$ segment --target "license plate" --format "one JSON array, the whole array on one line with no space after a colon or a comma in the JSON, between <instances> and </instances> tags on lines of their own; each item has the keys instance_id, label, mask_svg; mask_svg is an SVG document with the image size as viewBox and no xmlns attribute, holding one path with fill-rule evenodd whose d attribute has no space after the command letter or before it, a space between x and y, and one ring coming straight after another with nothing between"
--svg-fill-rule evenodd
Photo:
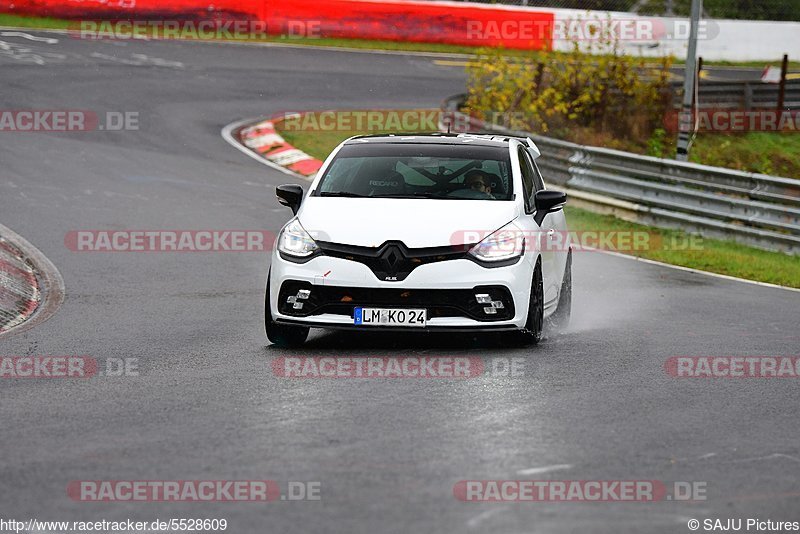
<instances>
[{"instance_id":1,"label":"license plate","mask_svg":"<svg viewBox=\"0 0 800 534\"><path fill-rule=\"evenodd\" d=\"M368 308L356 307L354 311L354 325L380 325L414 327L426 327L427 314L425 309L372 308Z\"/></svg>"}]
</instances>

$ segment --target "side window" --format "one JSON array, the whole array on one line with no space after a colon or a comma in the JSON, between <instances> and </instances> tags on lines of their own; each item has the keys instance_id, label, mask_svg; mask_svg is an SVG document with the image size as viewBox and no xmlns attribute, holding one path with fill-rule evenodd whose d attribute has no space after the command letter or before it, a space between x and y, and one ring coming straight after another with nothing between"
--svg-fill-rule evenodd
<instances>
[{"instance_id":1,"label":"side window","mask_svg":"<svg viewBox=\"0 0 800 534\"><path fill-rule=\"evenodd\" d=\"M531 157L531 162L534 173L534 178L536 189L536 191L544 190L545 188L544 182L540 171L538 167ZM530 158L530 154L529 155Z\"/></svg>"},{"instance_id":2,"label":"side window","mask_svg":"<svg viewBox=\"0 0 800 534\"><path fill-rule=\"evenodd\" d=\"M518 152L518 157L521 171L524 190L524 196L526 211L529 213L533 211L533 196L536 190L534 182L534 173L529 156L524 148L519 147Z\"/></svg>"}]
</instances>

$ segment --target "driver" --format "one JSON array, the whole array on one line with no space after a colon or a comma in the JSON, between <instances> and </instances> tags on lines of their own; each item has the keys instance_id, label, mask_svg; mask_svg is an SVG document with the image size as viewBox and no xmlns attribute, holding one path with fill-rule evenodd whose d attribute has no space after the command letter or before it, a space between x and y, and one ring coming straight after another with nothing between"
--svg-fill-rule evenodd
<instances>
[{"instance_id":1,"label":"driver","mask_svg":"<svg viewBox=\"0 0 800 534\"><path fill-rule=\"evenodd\" d=\"M490 181L487 174L482 171L474 169L466 173L464 183L467 188L487 194L490 198L494 199L494 197L491 193L491 188Z\"/></svg>"}]
</instances>

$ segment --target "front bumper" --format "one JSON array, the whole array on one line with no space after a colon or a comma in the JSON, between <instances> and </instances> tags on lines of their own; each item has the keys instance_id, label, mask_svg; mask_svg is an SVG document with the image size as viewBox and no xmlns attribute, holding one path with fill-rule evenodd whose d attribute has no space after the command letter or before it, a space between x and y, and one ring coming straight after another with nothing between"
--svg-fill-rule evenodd
<instances>
[{"instance_id":1,"label":"front bumper","mask_svg":"<svg viewBox=\"0 0 800 534\"><path fill-rule=\"evenodd\" d=\"M279 322L323 328L353 328L364 330L440 331L483 330L489 331L519 329L525 326L533 268L527 254L517 264L500 267L487 268L467 259L458 259L421 265L415 269L402 281L382 281L363 263L322 255L303 263L289 262L275 252L272 259L269 301L273 319ZM402 308L424 308L429 311L426 328L354 326L353 311L356 306ZM504 307L494 316L486 316L475 300L475 293L488 293L495 299L503 299ZM295 310L287 300L288 296L296 295L301 289L310 293L302 310Z\"/></svg>"}]
</instances>

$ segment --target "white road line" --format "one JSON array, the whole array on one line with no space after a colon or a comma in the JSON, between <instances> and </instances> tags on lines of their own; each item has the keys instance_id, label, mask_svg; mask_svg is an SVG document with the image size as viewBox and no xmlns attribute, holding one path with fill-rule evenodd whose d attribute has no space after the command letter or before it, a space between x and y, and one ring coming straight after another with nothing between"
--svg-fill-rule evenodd
<instances>
[{"instance_id":1,"label":"white road line","mask_svg":"<svg viewBox=\"0 0 800 534\"><path fill-rule=\"evenodd\" d=\"M42 37L35 36L24 32L16 31L4 31L0 33L0 36L7 37L19 37L27 39L32 41L43 42L47 44L56 44L60 41L54 38Z\"/></svg>"},{"instance_id":2,"label":"white road line","mask_svg":"<svg viewBox=\"0 0 800 534\"><path fill-rule=\"evenodd\" d=\"M540 467L530 468L524 469L517 471L517 474L522 475L535 475L554 471L570 469L573 467L571 464L559 464L555 465Z\"/></svg>"},{"instance_id":3,"label":"white road line","mask_svg":"<svg viewBox=\"0 0 800 534\"><path fill-rule=\"evenodd\" d=\"M690 457L678 458L674 459L674 462L683 462L695 460L701 460L711 458L716 456L716 453L711 452L713 453L707 453L700 456L694 457Z\"/></svg>"},{"instance_id":4,"label":"white road line","mask_svg":"<svg viewBox=\"0 0 800 534\"><path fill-rule=\"evenodd\" d=\"M149 57L143 54L131 54L132 59L121 58L116 56L95 52L94 52L89 55L93 58L106 60L132 66L142 66L151 65L181 69L185 68L185 66L182 62L176 61L172 61L160 58L153 57Z\"/></svg>"},{"instance_id":5,"label":"white road line","mask_svg":"<svg viewBox=\"0 0 800 534\"><path fill-rule=\"evenodd\" d=\"M195 42L207 43L222 42L226 44L280 48L305 49L321 50L326 51L356 53L362 53L386 55L392 55L409 56L429 58L475 59L478 56L471 54L440 52L410 51L361 48L331 46L295 44L271 42L202 41L192 41Z\"/></svg>"},{"instance_id":6,"label":"white road line","mask_svg":"<svg viewBox=\"0 0 800 534\"><path fill-rule=\"evenodd\" d=\"M735 463L754 461L758 461L778 458L779 459L783 458L796 462L800 463L800 459L796 457L785 454L779 453L775 453L770 455L766 456L736 460Z\"/></svg>"},{"instance_id":7,"label":"white road line","mask_svg":"<svg viewBox=\"0 0 800 534\"><path fill-rule=\"evenodd\" d=\"M387 50L363 48L329 46L272 42L258 42L211 40L188 40L178 40L183 43L214 44L224 44L231 45L299 49L308 49L338 52L344 52L389 55L411 56L432 58L474 59L477 55L460 53L415 51L405 50ZM59 29L38 29L14 27L4 27L0 26L0 30L30 30L42 33L53 33L61 35L79 35L80 31Z\"/></svg>"},{"instance_id":8,"label":"white road line","mask_svg":"<svg viewBox=\"0 0 800 534\"><path fill-rule=\"evenodd\" d=\"M497 513L505 511L503 508L494 508L485 511L471 518L467 522L467 528L473 529L477 527L486 520Z\"/></svg>"}]
</instances>

